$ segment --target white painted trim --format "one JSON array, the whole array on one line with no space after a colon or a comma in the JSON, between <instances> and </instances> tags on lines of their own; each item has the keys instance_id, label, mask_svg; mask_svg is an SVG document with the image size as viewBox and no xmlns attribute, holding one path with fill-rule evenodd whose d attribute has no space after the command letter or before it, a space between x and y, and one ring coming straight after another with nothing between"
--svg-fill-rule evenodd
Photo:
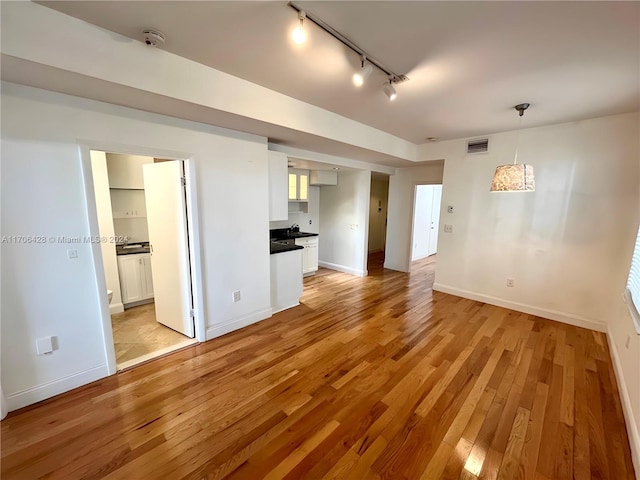
<instances>
[{"instance_id":1,"label":"white painted trim","mask_svg":"<svg viewBox=\"0 0 640 480\"><path fill-rule=\"evenodd\" d=\"M95 381L108 376L107 364L102 364L55 380L20 391L14 393L7 396L7 402L8 410L12 411L30 405Z\"/></svg>"},{"instance_id":2,"label":"white painted trim","mask_svg":"<svg viewBox=\"0 0 640 480\"><path fill-rule=\"evenodd\" d=\"M341 265L322 261L318 261L318 265L322 267L354 275L361 277L364 277L368 275L368 270L361 270L348 267Z\"/></svg>"},{"instance_id":3,"label":"white painted trim","mask_svg":"<svg viewBox=\"0 0 640 480\"><path fill-rule=\"evenodd\" d=\"M607 328L607 324L569 313L546 309L507 300L479 293L456 288L438 283L434 283L433 290L498 306L568 324L601 332L606 332Z\"/></svg>"},{"instance_id":4,"label":"white painted trim","mask_svg":"<svg viewBox=\"0 0 640 480\"><path fill-rule=\"evenodd\" d=\"M105 152L173 159L183 161L185 168L185 176L187 180L187 217L189 228L190 267L193 297L194 318L196 338L199 342L206 341L204 308L203 303L201 259L200 253L197 197L195 175L195 159L193 154L148 147L92 140L78 139L84 182L90 236L99 236L92 169L90 155L90 150L97 150ZM115 374L118 370L115 353L110 312L106 290L106 283L101 249L99 244L92 244L93 258L100 298L102 298L101 316L103 336L108 375Z\"/></svg>"},{"instance_id":5,"label":"white painted trim","mask_svg":"<svg viewBox=\"0 0 640 480\"><path fill-rule=\"evenodd\" d=\"M198 197L196 175L196 163L194 158L190 157L184 164L185 176L187 184L187 193L186 197L187 209L188 231L190 250L190 266L195 328L196 339L200 342L206 341L206 317L205 317L201 252L200 241L200 233L198 209Z\"/></svg>"},{"instance_id":6,"label":"white painted trim","mask_svg":"<svg viewBox=\"0 0 640 480\"><path fill-rule=\"evenodd\" d=\"M124 306L121 302L116 304L110 304L109 307L110 315L114 315L115 314L124 312Z\"/></svg>"},{"instance_id":7,"label":"white painted trim","mask_svg":"<svg viewBox=\"0 0 640 480\"><path fill-rule=\"evenodd\" d=\"M118 371L122 371L136 365L148 362L153 359L158 358L196 344L199 343L198 340L190 338L185 338L184 340L176 344L154 351L131 360L125 361L118 365Z\"/></svg>"},{"instance_id":8,"label":"white painted trim","mask_svg":"<svg viewBox=\"0 0 640 480\"><path fill-rule=\"evenodd\" d=\"M117 370L115 349L113 337L109 302L107 292L106 277L100 244L92 242L91 247L98 294L100 301L100 312L101 328L103 336L105 358L107 371L105 376L115 374ZM100 236L98 221L90 151L92 149L88 143L80 142L78 146L83 178L85 197L90 235L95 238Z\"/></svg>"},{"instance_id":9,"label":"white painted trim","mask_svg":"<svg viewBox=\"0 0 640 480\"><path fill-rule=\"evenodd\" d=\"M299 301L295 303L288 306L277 309L272 309L272 315L274 315L281 312L300 305L300 303Z\"/></svg>"},{"instance_id":10,"label":"white painted trim","mask_svg":"<svg viewBox=\"0 0 640 480\"><path fill-rule=\"evenodd\" d=\"M636 474L636 478L640 478L640 434L637 427L637 423L634 414L631 400L623 372L617 348L615 343L612 339L612 335L608 328L607 335L607 339L611 353L614 370L617 381L621 401L623 409L627 432L629 440L633 463Z\"/></svg>"},{"instance_id":11,"label":"white painted trim","mask_svg":"<svg viewBox=\"0 0 640 480\"><path fill-rule=\"evenodd\" d=\"M272 316L272 310L269 306L269 308L259 310L238 318L208 327L206 331L206 341L223 335L242 328L270 317Z\"/></svg>"}]
</instances>

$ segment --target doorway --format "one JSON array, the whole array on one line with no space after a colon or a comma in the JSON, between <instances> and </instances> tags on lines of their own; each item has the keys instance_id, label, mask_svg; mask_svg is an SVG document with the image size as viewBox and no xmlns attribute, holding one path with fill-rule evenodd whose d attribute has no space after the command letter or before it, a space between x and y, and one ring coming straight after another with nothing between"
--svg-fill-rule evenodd
<instances>
[{"instance_id":1,"label":"doorway","mask_svg":"<svg viewBox=\"0 0 640 480\"><path fill-rule=\"evenodd\" d=\"M91 150L90 154L101 252L109 305L110 323L117 371L196 343L190 254L189 229L184 161Z\"/></svg>"},{"instance_id":2,"label":"doorway","mask_svg":"<svg viewBox=\"0 0 640 480\"><path fill-rule=\"evenodd\" d=\"M368 256L367 271L381 269L384 263L385 250L386 246L386 233L388 210L389 178L388 175L372 172L370 189L369 218L368 243Z\"/></svg>"},{"instance_id":3,"label":"doorway","mask_svg":"<svg viewBox=\"0 0 640 480\"><path fill-rule=\"evenodd\" d=\"M411 262L436 254L440 219L440 214L442 191L442 185L416 185L414 202L411 257Z\"/></svg>"}]
</instances>

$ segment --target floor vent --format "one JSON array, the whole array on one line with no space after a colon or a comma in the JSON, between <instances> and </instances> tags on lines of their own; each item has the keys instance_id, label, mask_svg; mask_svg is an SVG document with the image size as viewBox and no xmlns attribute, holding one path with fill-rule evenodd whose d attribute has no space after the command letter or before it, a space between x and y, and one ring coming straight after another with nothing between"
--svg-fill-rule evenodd
<instances>
[{"instance_id":1,"label":"floor vent","mask_svg":"<svg viewBox=\"0 0 640 480\"><path fill-rule=\"evenodd\" d=\"M489 140L486 138L482 139L469 140L467 144L467 154L471 154L486 153L488 152L488 148Z\"/></svg>"}]
</instances>

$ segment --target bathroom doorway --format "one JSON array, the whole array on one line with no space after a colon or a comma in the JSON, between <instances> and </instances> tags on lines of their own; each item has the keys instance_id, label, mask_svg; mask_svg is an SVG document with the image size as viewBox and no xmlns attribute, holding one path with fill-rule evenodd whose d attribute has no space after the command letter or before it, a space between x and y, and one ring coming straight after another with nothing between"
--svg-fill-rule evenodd
<instances>
[{"instance_id":1,"label":"bathroom doorway","mask_svg":"<svg viewBox=\"0 0 640 480\"><path fill-rule=\"evenodd\" d=\"M196 343L189 233L187 193L183 161L91 150L90 154L101 251L109 304L110 324L117 370L121 370Z\"/></svg>"},{"instance_id":2,"label":"bathroom doorway","mask_svg":"<svg viewBox=\"0 0 640 480\"><path fill-rule=\"evenodd\" d=\"M372 172L370 187L369 218L368 235L368 254L367 271L375 271L383 268L386 245L386 234L388 211L389 179L389 175L375 172Z\"/></svg>"}]
</instances>

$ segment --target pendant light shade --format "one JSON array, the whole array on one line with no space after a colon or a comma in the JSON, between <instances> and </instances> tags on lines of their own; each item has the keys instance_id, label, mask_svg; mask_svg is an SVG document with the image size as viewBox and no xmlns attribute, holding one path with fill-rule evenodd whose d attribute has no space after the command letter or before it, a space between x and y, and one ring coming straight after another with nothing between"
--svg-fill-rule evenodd
<instances>
[{"instance_id":1,"label":"pendant light shade","mask_svg":"<svg viewBox=\"0 0 640 480\"><path fill-rule=\"evenodd\" d=\"M496 168L490 190L490 192L512 192L535 191L535 187L534 170L532 165L522 164L517 164L518 152L518 138L516 144L515 158L513 164L501 165ZM514 107L518 112L520 117L524 116L524 111L531 105L528 103L522 103Z\"/></svg>"},{"instance_id":2,"label":"pendant light shade","mask_svg":"<svg viewBox=\"0 0 640 480\"><path fill-rule=\"evenodd\" d=\"M496 168L490 191L496 192L535 191L535 183L533 166L524 164L510 164L499 166Z\"/></svg>"}]
</instances>

